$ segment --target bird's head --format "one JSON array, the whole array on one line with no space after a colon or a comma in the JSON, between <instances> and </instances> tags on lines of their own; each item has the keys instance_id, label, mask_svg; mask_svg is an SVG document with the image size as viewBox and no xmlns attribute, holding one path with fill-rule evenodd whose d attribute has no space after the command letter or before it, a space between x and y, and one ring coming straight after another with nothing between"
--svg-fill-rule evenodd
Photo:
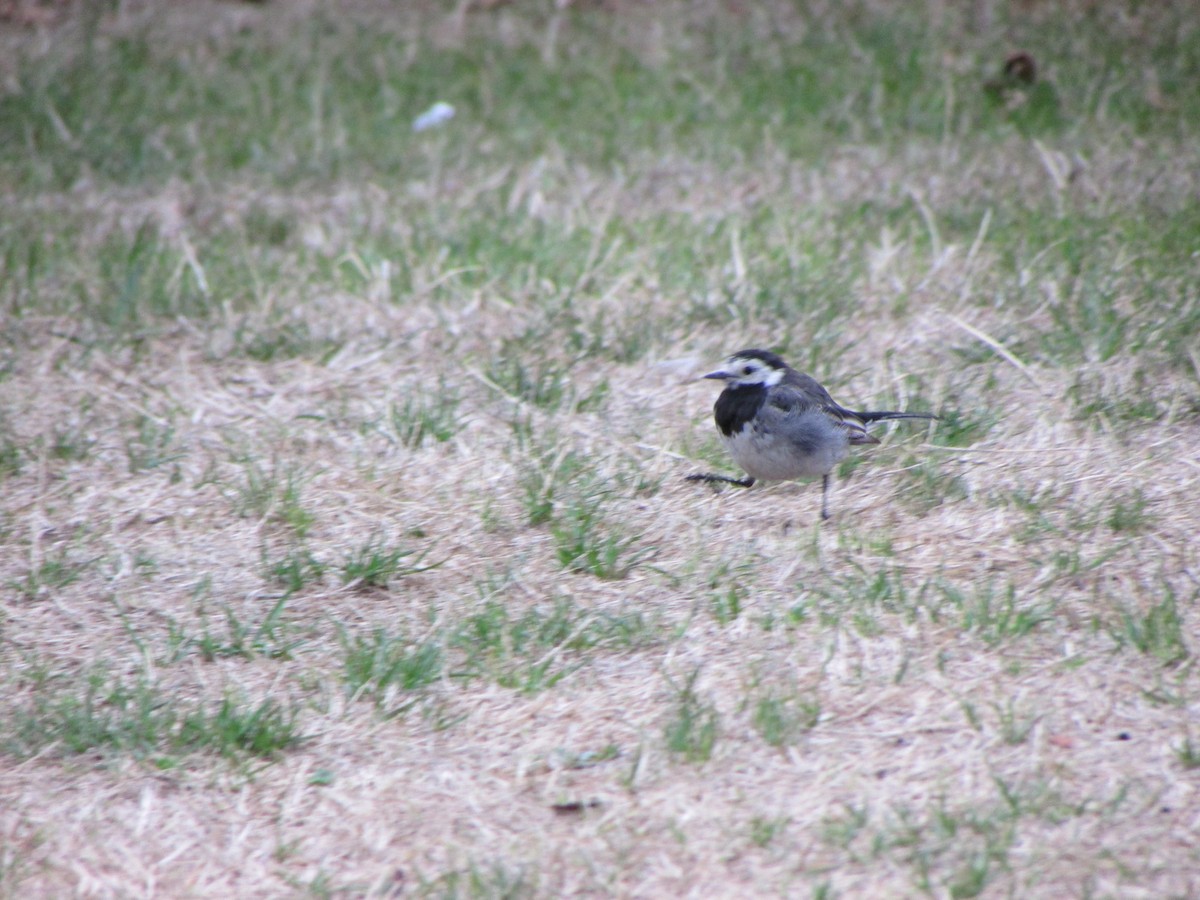
<instances>
[{"instance_id":1,"label":"bird's head","mask_svg":"<svg viewBox=\"0 0 1200 900\"><path fill-rule=\"evenodd\" d=\"M748 349L737 352L726 359L720 368L702 377L709 379L716 379L724 381L728 387L738 387L753 386L770 387L780 383L785 377L788 367L782 358L776 354L762 349Z\"/></svg>"}]
</instances>

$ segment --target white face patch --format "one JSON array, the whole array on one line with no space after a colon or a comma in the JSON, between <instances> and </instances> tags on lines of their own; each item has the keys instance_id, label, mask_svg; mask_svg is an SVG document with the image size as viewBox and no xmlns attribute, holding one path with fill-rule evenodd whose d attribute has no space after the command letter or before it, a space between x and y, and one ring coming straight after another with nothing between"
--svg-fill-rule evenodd
<instances>
[{"instance_id":1,"label":"white face patch","mask_svg":"<svg viewBox=\"0 0 1200 900\"><path fill-rule=\"evenodd\" d=\"M785 373L783 369L774 368L757 359L742 357L734 357L727 360L723 370L728 375L728 383L732 386L759 385L770 387L777 385L784 377Z\"/></svg>"}]
</instances>

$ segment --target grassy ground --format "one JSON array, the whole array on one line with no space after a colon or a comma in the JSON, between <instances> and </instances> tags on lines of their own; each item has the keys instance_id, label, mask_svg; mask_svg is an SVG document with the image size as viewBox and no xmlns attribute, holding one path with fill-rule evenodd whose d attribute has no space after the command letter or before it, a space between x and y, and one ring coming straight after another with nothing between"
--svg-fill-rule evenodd
<instances>
[{"instance_id":1,"label":"grassy ground","mask_svg":"<svg viewBox=\"0 0 1200 900\"><path fill-rule=\"evenodd\" d=\"M448 896L1180 897L1200 895L1200 684L1197 680L1200 369L1200 32L1188 17L1150 4L974 4L628 3L566 7L526 0L486 11L430 4L147 4L117 1L74 9L50 32L0 31L0 896ZM773 347L851 406L935 410L943 422L878 429L884 444L843 464L827 524L814 485L717 491L682 480L691 471L729 471L710 418L715 386L694 377L742 346ZM1011 49L1033 54L1038 82L1004 84L1000 69ZM416 133L411 121L437 100L456 106L452 122Z\"/></svg>"}]
</instances>

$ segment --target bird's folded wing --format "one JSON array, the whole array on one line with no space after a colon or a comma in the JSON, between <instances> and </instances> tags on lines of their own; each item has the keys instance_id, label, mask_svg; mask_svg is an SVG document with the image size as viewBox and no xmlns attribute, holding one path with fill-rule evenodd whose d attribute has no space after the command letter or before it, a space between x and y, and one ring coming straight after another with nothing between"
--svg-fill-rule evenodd
<instances>
[{"instance_id":1,"label":"bird's folded wing","mask_svg":"<svg viewBox=\"0 0 1200 900\"><path fill-rule=\"evenodd\" d=\"M864 424L854 412L838 405L818 382L806 375L795 373L795 377L791 377L785 382L772 388L768 400L770 405L788 417L797 417L812 411L820 411L836 426L846 430L850 444L874 444L880 442L867 432Z\"/></svg>"}]
</instances>

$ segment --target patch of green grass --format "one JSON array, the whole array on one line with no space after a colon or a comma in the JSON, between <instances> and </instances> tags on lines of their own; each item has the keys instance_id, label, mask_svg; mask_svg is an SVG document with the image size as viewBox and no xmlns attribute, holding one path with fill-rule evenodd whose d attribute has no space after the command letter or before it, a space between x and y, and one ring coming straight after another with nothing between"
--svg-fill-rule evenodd
<instances>
[{"instance_id":1,"label":"patch of green grass","mask_svg":"<svg viewBox=\"0 0 1200 900\"><path fill-rule=\"evenodd\" d=\"M546 655L547 644L537 639L544 634L542 614L536 611L527 614L520 623L514 623L503 605L490 600L481 611L464 619L454 630L449 639L450 645L464 654L462 666L456 674L471 678L493 676L501 685L531 692L551 687L567 673L559 669L551 670L549 665L553 660L553 655ZM538 651L542 647L541 659L526 667L529 657ZM548 629L554 633L562 619L555 615Z\"/></svg>"},{"instance_id":2,"label":"patch of green grass","mask_svg":"<svg viewBox=\"0 0 1200 900\"><path fill-rule=\"evenodd\" d=\"M280 211L274 211L261 204L255 204L246 211L242 218L242 224L247 240L254 244L275 247L285 246L293 232L294 222L293 218Z\"/></svg>"},{"instance_id":3,"label":"patch of green grass","mask_svg":"<svg viewBox=\"0 0 1200 900\"><path fill-rule=\"evenodd\" d=\"M304 739L296 726L297 715L295 709L285 708L269 697L256 705L226 696L211 712L200 707L184 717L180 726L177 739L182 748L190 750L206 750L232 757L245 754L265 759L274 759L283 751L299 744Z\"/></svg>"},{"instance_id":4,"label":"patch of green grass","mask_svg":"<svg viewBox=\"0 0 1200 900\"><path fill-rule=\"evenodd\" d=\"M22 467L22 453L17 443L8 435L4 434L0 439L0 479L6 479L20 474ZM0 431L6 431L4 419L0 416Z\"/></svg>"},{"instance_id":5,"label":"patch of green grass","mask_svg":"<svg viewBox=\"0 0 1200 900\"><path fill-rule=\"evenodd\" d=\"M267 576L270 581L283 587L288 594L295 594L308 586L320 583L328 567L306 549L293 549L281 559L274 562L264 561Z\"/></svg>"},{"instance_id":6,"label":"patch of green grass","mask_svg":"<svg viewBox=\"0 0 1200 900\"><path fill-rule=\"evenodd\" d=\"M103 326L104 334L126 338L147 337L163 320L179 316L205 318L212 309L208 278L197 260L189 260L160 236L156 225L146 222L131 236L114 231L90 254L95 261L96 271L82 273L77 283L77 296L83 320Z\"/></svg>"},{"instance_id":7,"label":"patch of green grass","mask_svg":"<svg viewBox=\"0 0 1200 900\"><path fill-rule=\"evenodd\" d=\"M668 676L667 681L674 695L674 707L664 729L664 733L667 749L690 763L703 763L711 759L720 731L720 716L714 705L699 695L695 685L701 670L697 667L687 677L682 685L677 684Z\"/></svg>"},{"instance_id":8,"label":"patch of green grass","mask_svg":"<svg viewBox=\"0 0 1200 900\"><path fill-rule=\"evenodd\" d=\"M619 746L615 744L609 744L597 750L572 751L560 748L554 752L550 765L554 768L576 770L588 768L619 758L622 754Z\"/></svg>"},{"instance_id":9,"label":"patch of green grass","mask_svg":"<svg viewBox=\"0 0 1200 900\"><path fill-rule=\"evenodd\" d=\"M157 468L183 458L186 454L180 451L176 444L174 427L169 420L162 420L140 413L131 424L136 433L134 437L125 439L125 446L130 474ZM179 480L177 474L173 480Z\"/></svg>"},{"instance_id":10,"label":"patch of green grass","mask_svg":"<svg viewBox=\"0 0 1200 900\"><path fill-rule=\"evenodd\" d=\"M960 707L970 727L979 732L983 732L983 723L979 713L974 704L966 700L960 701Z\"/></svg>"},{"instance_id":11,"label":"patch of green grass","mask_svg":"<svg viewBox=\"0 0 1200 900\"><path fill-rule=\"evenodd\" d=\"M27 570L22 577L9 581L8 585L26 599L31 600L46 596L79 580L86 571L94 565L95 560L81 560L76 558L64 547L60 547L55 553L49 554L36 566Z\"/></svg>"},{"instance_id":12,"label":"patch of green grass","mask_svg":"<svg viewBox=\"0 0 1200 900\"><path fill-rule=\"evenodd\" d=\"M199 637L191 638L176 626L170 642L174 648L171 655L177 659L185 648L194 648L205 661L235 657L249 660L257 658L288 660L293 659L293 653L306 639L294 637L295 627L284 618L285 607L291 595L287 593L277 599L258 624L242 620L228 604L224 609L226 629L224 636L209 630L207 616L202 614L203 630Z\"/></svg>"},{"instance_id":13,"label":"patch of green grass","mask_svg":"<svg viewBox=\"0 0 1200 900\"><path fill-rule=\"evenodd\" d=\"M68 425L66 426L56 426L53 430L49 448L50 456L57 460L68 461L81 461L89 458L95 441L87 435L85 427L81 425Z\"/></svg>"},{"instance_id":14,"label":"patch of green grass","mask_svg":"<svg viewBox=\"0 0 1200 900\"><path fill-rule=\"evenodd\" d=\"M947 472L941 463L946 461L929 456L922 457L906 456L902 463L903 470L897 479L897 493L904 505L918 515L928 514L945 503L966 499L969 495L967 484L961 476Z\"/></svg>"},{"instance_id":15,"label":"patch of green grass","mask_svg":"<svg viewBox=\"0 0 1200 900\"><path fill-rule=\"evenodd\" d=\"M100 748L119 751L148 752L167 738L179 718L177 709L163 703L159 693L143 681L131 686L109 679L103 670L95 670L77 679L75 684L62 685L49 678L39 684L29 705L9 711L4 744L7 751L19 757L28 757L54 746L62 755L76 755Z\"/></svg>"},{"instance_id":16,"label":"patch of green grass","mask_svg":"<svg viewBox=\"0 0 1200 900\"><path fill-rule=\"evenodd\" d=\"M1151 526L1153 520L1147 509L1147 501L1140 487L1129 489L1120 488L1101 494L1085 494L1077 502L1069 504L1061 500L1053 504L1065 514L1060 517L1061 529L1047 528L1066 534L1073 532L1090 535L1109 533L1114 536L1127 537L1143 532ZM1053 564L1057 568L1075 574L1096 569L1123 553L1131 544L1128 540L1109 541L1105 549L1095 559L1087 560L1076 550L1071 551ZM1039 511L1044 516L1052 504L1031 504L1032 509Z\"/></svg>"},{"instance_id":17,"label":"patch of green grass","mask_svg":"<svg viewBox=\"0 0 1200 900\"><path fill-rule=\"evenodd\" d=\"M1057 508L1057 504L1042 496L1036 496L1024 488L1017 488L988 499L992 504L1007 509L1013 509L1025 515L1025 521L1013 529L1014 536L1022 543L1039 544L1048 536L1063 534L1062 529L1051 515Z\"/></svg>"},{"instance_id":18,"label":"patch of green grass","mask_svg":"<svg viewBox=\"0 0 1200 900\"><path fill-rule=\"evenodd\" d=\"M1176 758L1185 770L1191 770L1200 769L1200 747L1193 742L1190 736L1186 736L1182 741L1173 747Z\"/></svg>"},{"instance_id":19,"label":"patch of green grass","mask_svg":"<svg viewBox=\"0 0 1200 900\"><path fill-rule=\"evenodd\" d=\"M477 898L483 900L490 898L503 898L507 900L529 900L540 895L537 875L524 866L515 866L499 861L486 864L473 863L466 867L447 872L429 880L422 878L418 886L422 896L436 897L457 900L461 898Z\"/></svg>"},{"instance_id":20,"label":"patch of green grass","mask_svg":"<svg viewBox=\"0 0 1200 900\"><path fill-rule=\"evenodd\" d=\"M415 290L413 269L406 258L416 249L411 246L392 246L390 240L385 247L374 246L378 241L372 233L358 235L354 249L332 260L322 258L322 274L350 293L377 302L383 300L396 301Z\"/></svg>"},{"instance_id":21,"label":"patch of green grass","mask_svg":"<svg viewBox=\"0 0 1200 900\"><path fill-rule=\"evenodd\" d=\"M402 46L395 29L321 14L296 24L286 39L253 30L184 51L148 32L98 42L87 28L51 53L20 59L0 109L0 169L11 183L62 190L86 176L110 183L154 182L181 172L193 178L237 175L286 187L304 179L345 177L352 171L383 178L421 163L427 147L440 149L451 165L465 152L436 133L414 135L398 125L439 99L453 103L461 114L443 133L461 133L466 123L478 123L496 154L534 160L555 150L586 165L608 170L639 150L689 149L717 164L731 164L761 149L765 129L782 151L796 158L816 157L836 143L944 140L968 134L1048 133L1100 112L1146 134L1169 132L1200 109L1184 73L1197 56L1187 27L1152 29L1134 46L1106 53L1076 52L1059 59L1058 84L1039 83L1019 102L997 103L980 85L995 69L949 74L938 57L915 49L946 44L945 25L902 9L871 20L838 21L797 11L771 30L747 28L723 15L689 21L685 37L652 58L629 51L599 16L571 15L569 50L546 44L544 9L507 11L509 41L497 42L490 20L471 21L462 47ZM1155 107L1138 91L1102 91L1108 71L1154 70L1164 104ZM259 212L246 225L246 233L274 245L287 239L277 217ZM1031 34L1030 50L1041 60L1062 50ZM1106 99L1103 111L1085 107L1098 96ZM478 86L481 66L488 71L487 91ZM207 121L203 141L190 124ZM856 52L844 52L850 32Z\"/></svg>"},{"instance_id":22,"label":"patch of green grass","mask_svg":"<svg viewBox=\"0 0 1200 900\"><path fill-rule=\"evenodd\" d=\"M419 449L427 440L443 444L452 439L460 429L457 411L459 400L453 388L442 382L435 386L420 387L418 395L409 394L402 405L393 402L389 408L390 431L403 446L412 449Z\"/></svg>"},{"instance_id":23,"label":"patch of green grass","mask_svg":"<svg viewBox=\"0 0 1200 900\"><path fill-rule=\"evenodd\" d=\"M640 535L620 535L620 526L603 514L604 494L591 493L570 498L560 516L551 521L551 533L554 539L556 560L564 569L589 574L602 580L619 580L624 578L653 552L649 547L633 551Z\"/></svg>"},{"instance_id":24,"label":"patch of green grass","mask_svg":"<svg viewBox=\"0 0 1200 900\"><path fill-rule=\"evenodd\" d=\"M1123 222L1104 220L1087 223L1068 221L1065 248L1077 241L1084 244L1074 262L1075 276L1056 287L1057 300L1046 307L1051 321L1010 345L1020 359L1040 359L1061 369L1087 365L1077 376L1070 393L1077 418L1088 419L1103 414L1129 421L1158 419L1164 411L1156 400L1162 366L1194 372L1191 356L1196 336L1200 334L1200 307L1179 281L1189 277L1190 265L1172 258L1154 246L1156 236L1137 232L1122 234ZM1109 257L1113 254L1144 254L1155 261L1130 272L1113 273ZM1142 362L1128 379L1118 364L1132 359ZM1127 386L1119 386L1114 377L1119 374Z\"/></svg>"},{"instance_id":25,"label":"patch of green grass","mask_svg":"<svg viewBox=\"0 0 1200 900\"><path fill-rule=\"evenodd\" d=\"M40 850L46 842L46 834L22 815L10 828L2 845L0 843L0 896L7 898L16 898L29 894L28 890L19 890L21 883L35 876L39 870L37 863Z\"/></svg>"},{"instance_id":26,"label":"patch of green grass","mask_svg":"<svg viewBox=\"0 0 1200 900\"><path fill-rule=\"evenodd\" d=\"M290 473L281 493L276 511L276 519L289 528L296 537L303 541L316 521L316 515L302 504L300 474Z\"/></svg>"},{"instance_id":27,"label":"patch of green grass","mask_svg":"<svg viewBox=\"0 0 1200 900\"><path fill-rule=\"evenodd\" d=\"M848 617L863 635L879 634L885 627L881 622L881 614L902 616L906 621L913 621L921 614L928 598L928 583L910 584L903 567L890 560L872 569L850 557L845 574L835 575L822 584L805 582L804 591L821 599L817 607L821 623L836 628ZM811 614L810 605L802 601L792 606L789 617L797 625Z\"/></svg>"},{"instance_id":28,"label":"patch of green grass","mask_svg":"<svg viewBox=\"0 0 1200 900\"><path fill-rule=\"evenodd\" d=\"M1037 714L1023 711L1018 708L1010 698L1004 706L993 704L993 708L996 714L1000 727L1001 737L1005 744L1012 745L1018 745L1025 742L1041 717Z\"/></svg>"},{"instance_id":29,"label":"patch of green grass","mask_svg":"<svg viewBox=\"0 0 1200 900\"><path fill-rule=\"evenodd\" d=\"M1098 430L1109 428L1115 423L1143 424L1161 419L1165 411L1161 405L1158 392L1152 389L1145 371L1139 368L1134 373L1131 385L1127 388L1114 387L1106 384L1104 378L1094 373L1081 372L1067 391L1067 397L1071 404L1073 417L1077 420L1088 423Z\"/></svg>"},{"instance_id":30,"label":"patch of green grass","mask_svg":"<svg viewBox=\"0 0 1200 900\"><path fill-rule=\"evenodd\" d=\"M532 427L524 420L514 423L520 498L529 525L535 527L550 521L554 514L556 497L560 495L564 486L579 480L584 470L584 459L566 443L557 443L545 434L534 439Z\"/></svg>"},{"instance_id":31,"label":"patch of green grass","mask_svg":"<svg viewBox=\"0 0 1200 900\"><path fill-rule=\"evenodd\" d=\"M999 590L991 582L964 587L948 582L941 582L936 586L945 601L959 613L962 630L975 634L990 646L1026 635L1052 619L1053 608L1038 602L1018 602L1015 583L1009 582Z\"/></svg>"},{"instance_id":32,"label":"patch of green grass","mask_svg":"<svg viewBox=\"0 0 1200 900\"><path fill-rule=\"evenodd\" d=\"M249 318L234 331L234 354L262 363L280 362L292 359L310 359L323 366L343 347L344 342L336 337L316 330L308 321L295 317L285 318L276 316L263 323Z\"/></svg>"},{"instance_id":33,"label":"patch of green grass","mask_svg":"<svg viewBox=\"0 0 1200 900\"><path fill-rule=\"evenodd\" d=\"M162 666L169 666L187 657L197 642L189 633L186 628L173 618L168 617L166 624L167 630L164 649L155 660L156 664ZM141 640L140 636L137 640Z\"/></svg>"},{"instance_id":34,"label":"patch of green grass","mask_svg":"<svg viewBox=\"0 0 1200 900\"><path fill-rule=\"evenodd\" d=\"M305 537L316 518L302 505L302 488L308 476L299 465L274 460L267 466L250 455L239 455L234 459L242 468L242 479L232 482L218 481L235 514L245 518L254 518L276 522L287 526L300 538Z\"/></svg>"},{"instance_id":35,"label":"patch of green grass","mask_svg":"<svg viewBox=\"0 0 1200 900\"><path fill-rule=\"evenodd\" d=\"M1177 665L1189 657L1190 653L1185 635L1185 627L1181 617L1174 592L1164 583L1162 599L1144 609L1128 605L1120 608L1118 621L1109 626L1109 632L1121 647L1130 646L1142 653L1158 660L1165 666Z\"/></svg>"},{"instance_id":36,"label":"patch of green grass","mask_svg":"<svg viewBox=\"0 0 1200 900\"><path fill-rule=\"evenodd\" d=\"M1083 814L1088 804L1069 804L1054 790L1041 783L1013 784L994 778L995 795L971 803L951 804L944 796L918 811L903 805L894 806L887 815L876 820L864 811L852 810L852 817L841 820L847 840L844 846L856 845L861 853L888 858L909 868L914 888L923 893L938 893L954 898L971 898L986 895L1010 882L1013 870L1011 851L1023 838L1022 829L1025 821L1058 823Z\"/></svg>"},{"instance_id":37,"label":"patch of green grass","mask_svg":"<svg viewBox=\"0 0 1200 900\"><path fill-rule=\"evenodd\" d=\"M1128 351L1130 318L1121 312L1120 298L1109 285L1084 283L1059 304L1051 304L1049 308L1051 325L1040 330L1036 341L1045 358L1059 366L1088 361L1106 362L1119 353Z\"/></svg>"},{"instance_id":38,"label":"patch of green grass","mask_svg":"<svg viewBox=\"0 0 1200 900\"><path fill-rule=\"evenodd\" d=\"M389 636L385 628L375 628L368 637L357 635L352 636L344 629L339 629L343 653L344 680L351 697L371 696L380 709L384 710L393 692L404 692L410 694L424 690L441 679L444 663L444 655L441 645L435 640L415 642L402 636ZM410 700L386 711L389 716L401 713L412 704Z\"/></svg>"},{"instance_id":39,"label":"patch of green grass","mask_svg":"<svg viewBox=\"0 0 1200 900\"><path fill-rule=\"evenodd\" d=\"M968 447L987 435L996 424L998 417L995 411L983 409L972 410L969 414L957 409L945 409L936 411L940 418L933 426L930 435L930 442L938 446L951 447Z\"/></svg>"},{"instance_id":40,"label":"patch of green grass","mask_svg":"<svg viewBox=\"0 0 1200 900\"><path fill-rule=\"evenodd\" d=\"M792 744L803 734L810 732L819 723L821 708L819 701L812 695L788 694L780 695L774 692L769 692L754 701L752 719L754 727L766 743L777 748Z\"/></svg>"},{"instance_id":41,"label":"patch of green grass","mask_svg":"<svg viewBox=\"0 0 1200 900\"><path fill-rule=\"evenodd\" d=\"M1155 681L1153 687L1143 688L1141 693L1149 702L1157 706L1183 709L1188 707L1192 700L1189 688L1190 667L1185 665L1169 669L1160 670L1154 673Z\"/></svg>"},{"instance_id":42,"label":"patch of green grass","mask_svg":"<svg viewBox=\"0 0 1200 900\"><path fill-rule=\"evenodd\" d=\"M568 398L571 388L569 369L561 363L552 361L543 356L531 357L516 355L511 349L507 355L502 355L493 361L486 373L489 379L508 395L540 408L550 410L558 409Z\"/></svg>"},{"instance_id":43,"label":"patch of green grass","mask_svg":"<svg viewBox=\"0 0 1200 900\"><path fill-rule=\"evenodd\" d=\"M464 678L491 678L502 686L532 694L550 688L583 664L582 653L599 648L632 649L654 642L658 636L640 611L614 615L587 611L565 597L546 607L535 607L519 615L512 614L503 603L488 599L479 611L456 623L447 634L447 645L463 654L452 675Z\"/></svg>"},{"instance_id":44,"label":"patch of green grass","mask_svg":"<svg viewBox=\"0 0 1200 900\"><path fill-rule=\"evenodd\" d=\"M746 590L735 584L715 591L710 594L708 608L714 619L721 625L727 625L733 622L741 615L743 602L746 597Z\"/></svg>"},{"instance_id":45,"label":"patch of green grass","mask_svg":"<svg viewBox=\"0 0 1200 900\"><path fill-rule=\"evenodd\" d=\"M1108 529L1113 532L1136 533L1145 529L1151 523L1151 518L1146 510L1147 503L1143 493L1140 489L1136 489L1123 498L1114 498L1111 503L1105 523Z\"/></svg>"},{"instance_id":46,"label":"patch of green grass","mask_svg":"<svg viewBox=\"0 0 1200 900\"><path fill-rule=\"evenodd\" d=\"M346 555L340 574L343 584L362 590L377 588L385 589L396 580L437 568L442 562L424 564L430 549L421 550L390 544L381 536L377 535L356 550Z\"/></svg>"},{"instance_id":47,"label":"patch of green grass","mask_svg":"<svg viewBox=\"0 0 1200 900\"><path fill-rule=\"evenodd\" d=\"M864 831L871 817L868 806L859 807L848 803L843 803L841 812L828 814L823 818L821 826L821 838L830 845L840 849L848 849Z\"/></svg>"},{"instance_id":48,"label":"patch of green grass","mask_svg":"<svg viewBox=\"0 0 1200 900\"><path fill-rule=\"evenodd\" d=\"M1112 559L1123 557L1128 547L1128 543L1110 544L1096 556L1090 558L1086 555L1088 546L1077 540L1072 544L1062 545L1052 550L1044 557L1040 555L1031 556L1048 571L1047 577L1061 582L1097 571Z\"/></svg>"},{"instance_id":49,"label":"patch of green grass","mask_svg":"<svg viewBox=\"0 0 1200 900\"><path fill-rule=\"evenodd\" d=\"M202 705L186 706L154 683L142 678L128 683L98 668L75 676L48 677L35 684L29 701L6 710L3 744L6 751L20 758L47 753L60 756L75 756L91 752L128 753L141 758L163 753L162 765L171 765L170 756L195 752L213 752L232 758L247 755L270 759L301 741L295 714L270 699L254 706L227 696L210 711Z\"/></svg>"},{"instance_id":50,"label":"patch of green grass","mask_svg":"<svg viewBox=\"0 0 1200 900\"><path fill-rule=\"evenodd\" d=\"M765 848L785 831L791 819L785 817L769 817L757 816L752 818L750 825L750 840L756 847Z\"/></svg>"},{"instance_id":51,"label":"patch of green grass","mask_svg":"<svg viewBox=\"0 0 1200 900\"><path fill-rule=\"evenodd\" d=\"M741 616L744 603L750 594L746 583L753 577L753 566L743 564L735 567L726 561L722 561L713 568L706 579L707 597L707 610L720 625L728 625Z\"/></svg>"},{"instance_id":52,"label":"patch of green grass","mask_svg":"<svg viewBox=\"0 0 1200 900\"><path fill-rule=\"evenodd\" d=\"M25 311L38 309L43 301L42 287L49 271L52 267L50 242L44 234L28 227L28 222L22 222L18 226L15 215L0 225L0 308L14 316L21 316Z\"/></svg>"}]
</instances>

